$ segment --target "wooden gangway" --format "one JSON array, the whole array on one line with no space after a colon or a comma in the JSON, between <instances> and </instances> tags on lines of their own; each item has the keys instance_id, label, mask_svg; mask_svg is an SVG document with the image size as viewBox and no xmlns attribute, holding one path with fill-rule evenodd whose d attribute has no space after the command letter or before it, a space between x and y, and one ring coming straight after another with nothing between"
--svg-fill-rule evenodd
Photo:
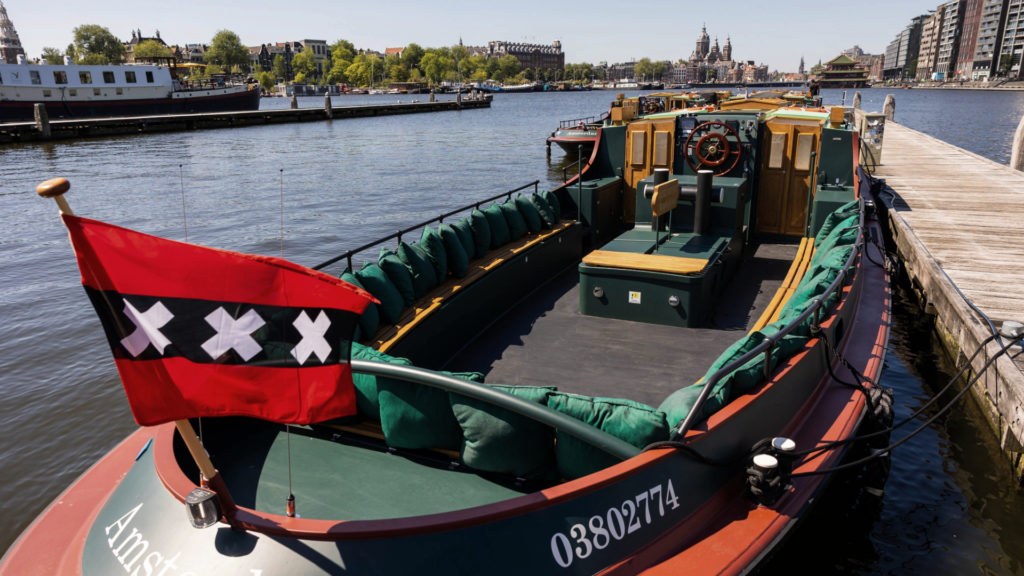
<instances>
[{"instance_id":1,"label":"wooden gangway","mask_svg":"<svg viewBox=\"0 0 1024 576\"><path fill-rule=\"evenodd\" d=\"M902 262L913 287L935 316L937 333L959 368L992 331L990 324L969 306L973 304L999 329L1003 320L1024 321L1024 173L890 121L885 124L881 161L873 175L886 181L882 200L888 208L889 224ZM1005 356L986 371L982 364L1001 348L993 342L972 366L983 376L973 391L1019 475L1024 479L1024 463L1013 455L1024 451L1020 442L1024 434L1024 359L1018 348L1015 361Z\"/></svg>"}]
</instances>

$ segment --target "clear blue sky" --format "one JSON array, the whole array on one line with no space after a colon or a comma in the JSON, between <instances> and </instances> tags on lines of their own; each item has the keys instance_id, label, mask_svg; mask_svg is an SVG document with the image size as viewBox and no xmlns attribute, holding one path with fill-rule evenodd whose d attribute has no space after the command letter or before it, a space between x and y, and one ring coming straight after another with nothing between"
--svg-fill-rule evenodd
<instances>
[{"instance_id":1,"label":"clear blue sky","mask_svg":"<svg viewBox=\"0 0 1024 576\"><path fill-rule=\"evenodd\" d=\"M428 2L420 0L301 0L297 2L258 0L219 0L163 2L140 0L2 0L29 57L38 57L45 45L63 49L72 41L72 29L81 24L100 24L123 40L130 39L132 30L139 29L148 37L158 31L168 44L207 43L220 28L235 31L246 45L306 39L349 40L358 47L379 50L415 42L427 48L455 44L461 37L466 45L484 45L493 39L547 44L560 39L568 62L618 62L645 57L673 60L689 57L703 22L721 44L731 35L735 59L756 61L781 71L795 71L802 55L809 67L820 59L825 61L856 44L869 53L880 53L912 17L935 8L939 0L863 0L859 2L807 1L783 3L766 1L734 0L647 2L543 0L489 0ZM656 5L674 8L656 11Z\"/></svg>"}]
</instances>

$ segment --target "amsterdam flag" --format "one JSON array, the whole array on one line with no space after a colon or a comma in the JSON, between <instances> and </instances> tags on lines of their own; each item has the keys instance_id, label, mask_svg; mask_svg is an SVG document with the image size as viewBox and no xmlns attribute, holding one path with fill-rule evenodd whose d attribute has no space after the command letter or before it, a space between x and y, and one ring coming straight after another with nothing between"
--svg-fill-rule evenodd
<instances>
[{"instance_id":1,"label":"amsterdam flag","mask_svg":"<svg viewBox=\"0 0 1024 576\"><path fill-rule=\"evenodd\" d=\"M105 330L134 417L141 426L195 417L241 415L283 423L306 424L355 413L355 398L349 362L352 335L359 316L373 297L368 293L331 276L277 258L236 253L167 240L93 220L64 214L85 287Z\"/></svg>"}]
</instances>

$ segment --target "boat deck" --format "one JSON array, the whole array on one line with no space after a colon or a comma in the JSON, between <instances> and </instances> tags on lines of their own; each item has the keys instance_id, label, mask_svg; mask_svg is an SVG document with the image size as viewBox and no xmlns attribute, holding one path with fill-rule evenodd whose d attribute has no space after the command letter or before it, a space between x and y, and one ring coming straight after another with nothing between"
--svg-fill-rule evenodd
<instances>
[{"instance_id":1,"label":"boat deck","mask_svg":"<svg viewBox=\"0 0 1024 576\"><path fill-rule=\"evenodd\" d=\"M700 379L717 356L747 331L765 308L784 278L798 248L796 240L759 244L745 255L736 275L719 299L713 318L713 328L683 328L588 316L579 314L579 274L575 268L567 270L515 307L448 363L447 369L485 372L489 384L556 385L561 391L604 397L628 398L657 407L669 394Z\"/></svg>"}]
</instances>

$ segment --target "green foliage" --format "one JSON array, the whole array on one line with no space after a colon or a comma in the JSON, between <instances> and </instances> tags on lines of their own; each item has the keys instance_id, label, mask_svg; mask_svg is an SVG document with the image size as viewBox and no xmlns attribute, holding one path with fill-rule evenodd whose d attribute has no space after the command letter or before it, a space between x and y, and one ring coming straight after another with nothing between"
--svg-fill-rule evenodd
<instances>
[{"instance_id":1,"label":"green foliage","mask_svg":"<svg viewBox=\"0 0 1024 576\"><path fill-rule=\"evenodd\" d=\"M174 53L172 49L154 40L146 40L135 46L133 50L133 54L136 59L143 58L166 57L173 57Z\"/></svg>"},{"instance_id":2,"label":"green foliage","mask_svg":"<svg viewBox=\"0 0 1024 576\"><path fill-rule=\"evenodd\" d=\"M407 68L411 70L420 68L420 62L425 53L424 49L416 43L410 43L404 50L401 57L403 62Z\"/></svg>"},{"instance_id":3,"label":"green foliage","mask_svg":"<svg viewBox=\"0 0 1024 576\"><path fill-rule=\"evenodd\" d=\"M261 71L256 74L256 78L263 90L269 92L273 89L276 83L276 78L271 72Z\"/></svg>"},{"instance_id":4,"label":"green foliage","mask_svg":"<svg viewBox=\"0 0 1024 576\"><path fill-rule=\"evenodd\" d=\"M248 70L250 66L250 56L248 51L241 42L237 34L228 30L220 30L214 36L209 47L203 59L209 64L214 64L226 68L237 64L244 70Z\"/></svg>"},{"instance_id":5,"label":"green foliage","mask_svg":"<svg viewBox=\"0 0 1024 576\"><path fill-rule=\"evenodd\" d=\"M435 83L446 78L449 73L454 70L454 61L447 52L449 52L445 49L432 49L426 51L421 60L419 68L430 83Z\"/></svg>"},{"instance_id":6,"label":"green foliage","mask_svg":"<svg viewBox=\"0 0 1024 576\"><path fill-rule=\"evenodd\" d=\"M516 76L521 70L522 66L518 59L509 54L507 54L498 60L499 68L499 74L501 78L506 78Z\"/></svg>"},{"instance_id":7,"label":"green foliage","mask_svg":"<svg viewBox=\"0 0 1024 576\"><path fill-rule=\"evenodd\" d=\"M346 69L345 74L350 84L361 86L372 86L373 78L375 77L379 78L382 70L382 60L371 54L358 54L353 60L351 65Z\"/></svg>"},{"instance_id":8,"label":"green foliage","mask_svg":"<svg viewBox=\"0 0 1024 576\"><path fill-rule=\"evenodd\" d=\"M126 51L122 42L113 35L107 28L97 25L81 25L73 30L74 59L77 63L86 64L96 64L119 63L124 61Z\"/></svg>"},{"instance_id":9,"label":"green foliage","mask_svg":"<svg viewBox=\"0 0 1024 576\"><path fill-rule=\"evenodd\" d=\"M272 63L271 72L275 77L286 82L291 79L289 78L287 62L282 54L276 54Z\"/></svg>"},{"instance_id":10,"label":"green foliage","mask_svg":"<svg viewBox=\"0 0 1024 576\"><path fill-rule=\"evenodd\" d=\"M665 70L665 64L661 61L653 62L648 58L643 58L635 64L635 77L642 78L648 80L655 80L661 78Z\"/></svg>"},{"instance_id":11,"label":"green foliage","mask_svg":"<svg viewBox=\"0 0 1024 576\"><path fill-rule=\"evenodd\" d=\"M316 78L317 64L317 59L311 47L306 46L303 51L293 56L292 61L292 69L295 74L295 83L305 83Z\"/></svg>"},{"instance_id":12,"label":"green foliage","mask_svg":"<svg viewBox=\"0 0 1024 576\"><path fill-rule=\"evenodd\" d=\"M393 82L406 82L409 76L409 72L402 63L398 63L396 64L392 64L388 69L388 77Z\"/></svg>"},{"instance_id":13,"label":"green foliage","mask_svg":"<svg viewBox=\"0 0 1024 576\"><path fill-rule=\"evenodd\" d=\"M43 47L41 58L48 64L56 65L63 64L63 53L58 49L51 47Z\"/></svg>"},{"instance_id":14,"label":"green foliage","mask_svg":"<svg viewBox=\"0 0 1024 576\"><path fill-rule=\"evenodd\" d=\"M331 54L332 61L336 61L340 60L347 61L350 65L356 54L356 49L352 43L343 39L339 39L329 47Z\"/></svg>"}]
</instances>

